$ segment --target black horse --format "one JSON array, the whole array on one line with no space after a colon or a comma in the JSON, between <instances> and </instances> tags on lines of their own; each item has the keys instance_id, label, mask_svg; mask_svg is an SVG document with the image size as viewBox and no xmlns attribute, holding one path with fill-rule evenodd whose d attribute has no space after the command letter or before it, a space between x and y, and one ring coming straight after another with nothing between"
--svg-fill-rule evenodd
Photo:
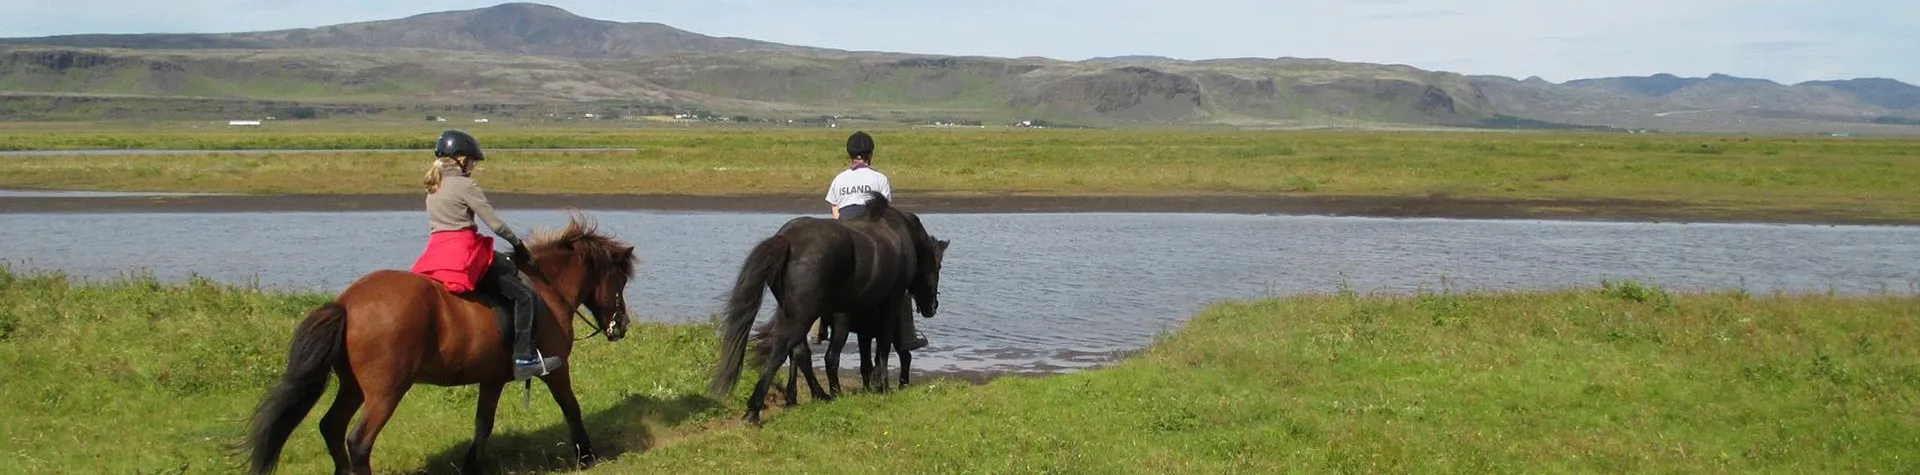
<instances>
[{"instance_id":1,"label":"black horse","mask_svg":"<svg viewBox=\"0 0 1920 475\"><path fill-rule=\"evenodd\" d=\"M820 331L830 343L833 353L829 360L837 361L848 332L859 334L860 370L863 387L872 388L873 345L880 328L874 328L874 322L865 321L866 326L855 326L846 314L841 313L824 322ZM920 311L924 317L933 317L937 301L938 256L931 256L922 260L919 274L909 292L915 302L933 302L929 305L920 305ZM802 368L811 366L811 348L804 345L793 349L789 356L788 378L784 393L784 404L788 407L798 405L797 386ZM773 343L770 329L776 322L770 321L755 328L752 339L753 352L747 360L749 365L764 364L764 358L771 353ZM910 384L911 353L906 346L897 344L893 347L901 361L899 375L899 386L904 388ZM827 368L828 397L838 397L841 392L837 366ZM911 338L902 325L893 328L896 342ZM929 275L931 279L931 286L921 284ZM902 309L898 313L907 314L908 310ZM843 327L849 331L833 331ZM946 242L940 242L943 250ZM934 259L931 264L925 259Z\"/></svg>"},{"instance_id":2,"label":"black horse","mask_svg":"<svg viewBox=\"0 0 1920 475\"><path fill-rule=\"evenodd\" d=\"M879 331L892 331L896 344L892 346L900 358L899 387L909 386L911 369L911 351L897 343L913 337L903 325L884 327L875 320L854 321L846 313L835 313L835 318L823 320L819 328L821 339L830 341L828 361L835 362L827 368L828 397L837 397L841 394L838 362L848 332L859 334L860 370L863 388L874 389L873 368L876 364L872 357L873 345ZM939 276L943 258L949 242L933 239L930 235L926 238L936 245L919 248L915 275L907 291L923 317L932 318L937 312ZM797 405L797 386L802 368L811 366L811 347L803 345L794 348L789 355L788 379L784 394L784 404L789 407ZM764 357L772 352L771 329L776 322L770 321L756 329L752 341L754 352L748 360L750 364L764 364ZM904 212L915 236L927 234L917 215ZM900 316L891 321L910 319L903 300L897 312Z\"/></svg>"},{"instance_id":3,"label":"black horse","mask_svg":"<svg viewBox=\"0 0 1920 475\"><path fill-rule=\"evenodd\" d=\"M845 221L806 217L789 220L775 234L755 246L741 268L722 322L720 360L709 390L715 398L724 397L737 382L748 344L748 334L762 302L763 288L772 291L778 308L761 339L769 344L755 346L756 359L763 367L744 416L747 423L758 424L768 390L780 365L791 357L811 358L805 342L809 325L822 316L844 314L845 324L836 325L826 360L829 377L837 379L838 359L848 327L875 329L869 334L877 338L876 361L862 379L879 382L878 390L885 391L886 353L897 345L899 321L911 317L907 303L911 292L924 314L931 315L937 308L938 268L948 242L933 239L914 215L894 209L883 195L872 193L864 216ZM800 366L815 400L832 400L822 389L810 363Z\"/></svg>"}]
</instances>

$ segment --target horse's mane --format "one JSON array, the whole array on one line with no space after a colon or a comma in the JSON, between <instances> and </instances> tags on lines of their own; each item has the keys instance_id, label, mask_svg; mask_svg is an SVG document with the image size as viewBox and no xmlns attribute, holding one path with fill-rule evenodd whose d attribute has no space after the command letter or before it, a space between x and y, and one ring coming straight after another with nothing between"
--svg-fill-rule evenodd
<instances>
[{"instance_id":1,"label":"horse's mane","mask_svg":"<svg viewBox=\"0 0 1920 475\"><path fill-rule=\"evenodd\" d=\"M918 216L895 208L887 197L878 191L868 191L869 200L865 204L866 210L861 217L864 221L875 222L882 221L893 215L905 223L908 233L908 239L914 240L916 251L916 258L924 262L932 259L937 251L934 247L939 244L938 239L928 233ZM931 268L922 268L914 278L917 282L931 272Z\"/></svg>"},{"instance_id":2,"label":"horse's mane","mask_svg":"<svg viewBox=\"0 0 1920 475\"><path fill-rule=\"evenodd\" d=\"M630 280L634 271L634 260L629 253L625 261L621 262L620 255L627 246L606 235L600 234L597 229L597 225L589 220L578 209L568 209L569 223L559 230L537 230L528 243L529 250L536 253L554 250L570 250L579 254L584 262L591 264L607 264L610 268L597 270L614 272L621 281Z\"/></svg>"},{"instance_id":3,"label":"horse's mane","mask_svg":"<svg viewBox=\"0 0 1920 475\"><path fill-rule=\"evenodd\" d=\"M882 220L887 212L894 209L891 205L890 200L883 194L877 191L868 191L869 200L865 204L866 209L862 217L869 221L877 221Z\"/></svg>"}]
</instances>

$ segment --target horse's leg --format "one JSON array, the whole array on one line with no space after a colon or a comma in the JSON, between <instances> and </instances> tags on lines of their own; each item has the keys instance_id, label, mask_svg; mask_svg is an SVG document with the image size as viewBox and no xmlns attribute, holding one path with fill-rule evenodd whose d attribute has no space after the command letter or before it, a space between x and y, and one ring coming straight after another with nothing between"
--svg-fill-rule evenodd
<instances>
[{"instance_id":1,"label":"horse's leg","mask_svg":"<svg viewBox=\"0 0 1920 475\"><path fill-rule=\"evenodd\" d=\"M496 409L504 387L504 383L488 382L480 384L475 416L475 428L470 447L462 467L462 473L482 473L481 464L494 424Z\"/></svg>"},{"instance_id":2,"label":"horse's leg","mask_svg":"<svg viewBox=\"0 0 1920 475\"><path fill-rule=\"evenodd\" d=\"M860 376L862 381L863 390L873 391L873 384L871 376L872 366L872 360L871 351L874 338L866 333L861 333L859 339L860 363Z\"/></svg>"},{"instance_id":3,"label":"horse's leg","mask_svg":"<svg viewBox=\"0 0 1920 475\"><path fill-rule=\"evenodd\" d=\"M597 461L582 418L581 410L571 387L570 376L571 366L564 366L542 378L552 394L555 401L559 406L568 425L577 453L576 463L582 468L591 466Z\"/></svg>"},{"instance_id":4,"label":"horse's leg","mask_svg":"<svg viewBox=\"0 0 1920 475\"><path fill-rule=\"evenodd\" d=\"M781 307L787 311L776 314L774 322L773 341L760 375L747 402L747 412L743 419L746 423L756 426L760 424L760 416L765 408L765 399L781 364L794 352L796 345L803 345L807 337L805 332L807 321L792 317L796 315L817 314L818 305L803 297L781 301Z\"/></svg>"},{"instance_id":5,"label":"horse's leg","mask_svg":"<svg viewBox=\"0 0 1920 475\"><path fill-rule=\"evenodd\" d=\"M364 342L360 348L382 348L357 355L349 354L349 370L360 389L364 399L361 419L351 428L347 443L349 454L356 474L372 474L370 455L378 436L413 385L413 372L423 350L409 347L408 343L415 343L401 334L424 329L416 328L401 328L400 330L374 337L373 341ZM392 331L386 329L368 331Z\"/></svg>"},{"instance_id":6,"label":"horse's leg","mask_svg":"<svg viewBox=\"0 0 1920 475\"><path fill-rule=\"evenodd\" d=\"M830 395L835 398L841 394L839 373L840 367L840 356L843 352L848 334L848 322L844 320L837 320L831 326L831 334L824 359Z\"/></svg>"},{"instance_id":7,"label":"horse's leg","mask_svg":"<svg viewBox=\"0 0 1920 475\"><path fill-rule=\"evenodd\" d=\"M798 388L800 365L804 362L810 365L810 357L800 357L800 348L796 348L780 356L789 359L788 373L783 395L783 406L790 408L798 405ZM777 306L775 310L776 317L786 310L786 306ZM776 354L770 351L769 356Z\"/></svg>"},{"instance_id":8,"label":"horse's leg","mask_svg":"<svg viewBox=\"0 0 1920 475\"><path fill-rule=\"evenodd\" d=\"M803 340L801 344L794 346L794 354L793 365L798 366L807 381L812 398L817 401L828 401L833 398L825 392L819 382L817 374L812 364L811 346ZM797 392L794 387L790 377L789 391Z\"/></svg>"},{"instance_id":9,"label":"horse's leg","mask_svg":"<svg viewBox=\"0 0 1920 475\"><path fill-rule=\"evenodd\" d=\"M911 353L907 342L911 342L915 336L908 326L902 325L896 333L896 341L895 350L900 359L899 382L899 387L904 388L908 386L909 382ZM913 317L909 299L902 297L895 306L894 321L910 322Z\"/></svg>"},{"instance_id":10,"label":"horse's leg","mask_svg":"<svg viewBox=\"0 0 1920 475\"><path fill-rule=\"evenodd\" d=\"M347 452L346 434L353 415L363 402L364 397L356 381L344 372L337 372L341 386L334 402L319 422L319 430L325 442L329 455L334 460L336 474L347 474L352 464Z\"/></svg>"},{"instance_id":11,"label":"horse's leg","mask_svg":"<svg viewBox=\"0 0 1920 475\"><path fill-rule=\"evenodd\" d=\"M353 426L348 442L349 456L353 464L354 473L372 475L370 456L376 437L390 419L411 384L397 384L367 385L362 388L365 400L363 406L364 414L360 421Z\"/></svg>"},{"instance_id":12,"label":"horse's leg","mask_svg":"<svg viewBox=\"0 0 1920 475\"><path fill-rule=\"evenodd\" d=\"M909 382L910 365L911 355L905 344L896 343L894 346L896 353L900 357L899 382L899 387L904 388L908 386Z\"/></svg>"},{"instance_id":13,"label":"horse's leg","mask_svg":"<svg viewBox=\"0 0 1920 475\"><path fill-rule=\"evenodd\" d=\"M893 305L883 304L878 324L879 329L877 337L876 347L874 351L875 359L873 372L878 391L883 393L889 391L890 386L887 376L887 366L889 354L895 346L899 344L896 337L898 330L897 322L887 317Z\"/></svg>"},{"instance_id":14,"label":"horse's leg","mask_svg":"<svg viewBox=\"0 0 1920 475\"><path fill-rule=\"evenodd\" d=\"M785 388L783 401L785 407L790 407L797 406L798 402L797 395L797 385L800 378L798 364L788 365L788 375ZM794 355L798 353L798 349L796 349L784 357L789 358L793 362L802 361Z\"/></svg>"},{"instance_id":15,"label":"horse's leg","mask_svg":"<svg viewBox=\"0 0 1920 475\"><path fill-rule=\"evenodd\" d=\"M746 423L756 426L760 424L760 414L765 408L765 397L781 364L787 359L786 355L790 354L792 346L787 343L792 338L779 338L771 344L776 346L769 352L762 369L761 373L747 402L747 411L744 419ZM798 335L800 339L804 339L804 335Z\"/></svg>"}]
</instances>

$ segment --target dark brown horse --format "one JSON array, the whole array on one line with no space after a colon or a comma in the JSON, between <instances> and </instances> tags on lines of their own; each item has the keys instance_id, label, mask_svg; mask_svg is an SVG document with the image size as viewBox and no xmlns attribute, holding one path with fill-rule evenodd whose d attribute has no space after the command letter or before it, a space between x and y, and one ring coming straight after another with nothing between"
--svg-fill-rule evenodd
<instances>
[{"instance_id":1,"label":"dark brown horse","mask_svg":"<svg viewBox=\"0 0 1920 475\"><path fill-rule=\"evenodd\" d=\"M873 347L878 332L884 330L870 320L861 321L865 326L853 326L853 319L841 312L833 319L825 319L821 332L831 334L827 339L831 352L827 359L837 363L848 333L859 334L860 372L863 387L874 388L873 369L875 363L872 357ZM797 386L802 368L811 365L811 348L804 345L793 349L789 355L788 378L783 401L788 408L798 404ZM753 338L754 352L748 360L749 364L764 363L763 358L772 352L771 329L775 322L771 321L755 329ZM903 345L895 344L893 348L901 360L899 375L899 386L905 388L910 384L911 352ZM827 392L829 399L841 395L837 365L827 368ZM895 343L913 337L904 331L904 326L893 326ZM917 302L929 302L931 297L924 298L910 290L909 295ZM921 304L922 314L929 318L934 315L928 304ZM937 282L938 263L929 271L918 271L923 275L931 273ZM895 312L905 318L911 318L909 311L902 308ZM848 331L834 331L845 325ZM947 242L939 241L943 249Z\"/></svg>"},{"instance_id":2,"label":"dark brown horse","mask_svg":"<svg viewBox=\"0 0 1920 475\"><path fill-rule=\"evenodd\" d=\"M864 375L871 389L886 390L885 375L887 354L896 344L900 319L911 318L907 304L909 288L923 285L937 288L937 279L923 279L919 263L924 255L937 260L947 245L928 236L917 217L893 208L884 196L872 192L864 217L844 221L805 217L789 220L775 234L756 245L743 264L725 310L721 330L721 357L709 390L715 398L724 398L737 382L749 342L748 337L765 291L770 290L777 302L777 311L761 339L767 344L753 345L762 373L747 401L746 422L758 425L774 375L791 354L806 359L805 334L815 319L838 313L846 314L846 324L837 325L825 359L830 378L837 380L838 355L849 327L870 328L878 341L875 364ZM832 399L822 390L810 361L801 358L798 363L816 400ZM930 297L920 302L924 310L938 304Z\"/></svg>"},{"instance_id":3,"label":"dark brown horse","mask_svg":"<svg viewBox=\"0 0 1920 475\"><path fill-rule=\"evenodd\" d=\"M873 319L857 320L846 314L837 314L835 319L822 326L830 333L827 359L836 363L849 332L859 333L860 368L863 386L874 386L872 367L878 364L873 359L873 345L879 331L893 331L893 347L902 362L898 377L900 386L904 388L909 384L911 352L898 343L914 336L906 333L901 325L879 325ZM916 271L906 290L923 318L932 318L937 312L940 271L943 264L944 254L950 243L927 234L917 216L907 213L911 232L921 244L917 248ZM839 396L838 365L827 368L831 396ZM913 318L904 301L893 312L895 320ZM810 365L810 356L802 354L800 360ZM810 349L803 346L798 351L805 352Z\"/></svg>"},{"instance_id":4,"label":"dark brown horse","mask_svg":"<svg viewBox=\"0 0 1920 475\"><path fill-rule=\"evenodd\" d=\"M312 311L294 332L284 377L266 396L253 414L249 439L251 474L271 473L290 434L325 392L330 374L339 376L342 388L318 426L338 473L371 473L370 456L376 438L407 391L418 382L440 386L480 385L474 435L463 466L467 472L478 472L502 389L511 381L510 349L494 310L470 293L451 294L437 281L406 271L380 270L361 277L331 301ZM567 360L574 342L571 321L577 308L585 305L609 342L623 338L628 324L623 290L634 271L633 247L597 233L578 213L572 213L567 227L555 234L535 236L530 243L533 265L519 264L547 306L536 324L537 347L543 354ZM570 382L570 365L564 364L542 378L568 423L580 465L591 465L595 459ZM356 411L365 411L349 435L347 425Z\"/></svg>"},{"instance_id":5,"label":"dark brown horse","mask_svg":"<svg viewBox=\"0 0 1920 475\"><path fill-rule=\"evenodd\" d=\"M863 387L874 388L872 369L875 365L872 354L877 332L885 330L873 320L855 320L845 313L836 313L834 319L823 318L820 332L827 336L829 352L827 359L836 363L826 369L829 398L841 395L837 363L848 333L859 333L860 371ZM939 280L943 257L950 242L934 238L926 232L917 215L906 213L912 233L924 242L930 241L934 245L918 247L915 276L908 287L908 293L923 317L932 318L937 313ZM784 404L789 407L797 405L797 386L802 368L811 366L811 348L803 345L793 349L789 355L788 379L784 394ZM763 358L772 351L772 328L775 320L756 328L753 339L755 358L749 358L749 362L764 363ZM895 344L894 348L901 361L898 384L903 388L910 384L911 352L903 345ZM904 325L892 327L896 343L914 336L905 333ZM902 300L895 312L899 318L912 318L904 306L908 303Z\"/></svg>"}]
</instances>

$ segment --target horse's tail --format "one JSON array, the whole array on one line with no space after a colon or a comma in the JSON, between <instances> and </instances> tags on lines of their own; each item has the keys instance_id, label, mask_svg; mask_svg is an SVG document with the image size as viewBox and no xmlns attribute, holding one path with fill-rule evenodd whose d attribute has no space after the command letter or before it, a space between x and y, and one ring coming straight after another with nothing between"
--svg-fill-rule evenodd
<instances>
[{"instance_id":1,"label":"horse's tail","mask_svg":"<svg viewBox=\"0 0 1920 475\"><path fill-rule=\"evenodd\" d=\"M254 411L246 444L250 449L251 474L271 474L276 468L281 451L293 431L326 390L330 369L343 359L346 321L346 308L336 302L328 302L310 312L293 333L284 375Z\"/></svg>"},{"instance_id":2,"label":"horse's tail","mask_svg":"<svg viewBox=\"0 0 1920 475\"><path fill-rule=\"evenodd\" d=\"M741 369L743 355L746 349L748 333L762 302L763 289L779 284L778 280L784 272L791 247L789 241L783 236L775 235L764 240L751 251L739 274L727 306L721 332L722 345L719 364L709 389L714 398L724 397L736 384Z\"/></svg>"},{"instance_id":3,"label":"horse's tail","mask_svg":"<svg viewBox=\"0 0 1920 475\"><path fill-rule=\"evenodd\" d=\"M883 194L877 191L868 191L869 199L865 204L865 208L862 217L870 221L876 221L881 220L887 210L891 208L890 200Z\"/></svg>"},{"instance_id":4,"label":"horse's tail","mask_svg":"<svg viewBox=\"0 0 1920 475\"><path fill-rule=\"evenodd\" d=\"M755 366L764 365L777 341L782 340L775 334L774 330L779 322L776 318L754 328L751 335L745 360L747 366Z\"/></svg>"}]
</instances>

